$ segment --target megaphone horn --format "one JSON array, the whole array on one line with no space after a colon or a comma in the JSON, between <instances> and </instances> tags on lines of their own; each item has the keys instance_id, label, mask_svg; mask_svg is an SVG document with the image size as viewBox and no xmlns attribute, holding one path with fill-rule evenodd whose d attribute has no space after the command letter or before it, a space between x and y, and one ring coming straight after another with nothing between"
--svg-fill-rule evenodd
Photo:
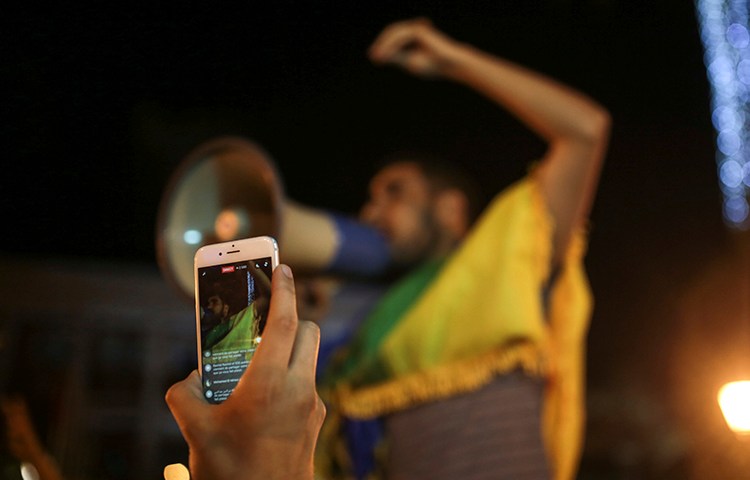
<instances>
[{"instance_id":1,"label":"megaphone horn","mask_svg":"<svg viewBox=\"0 0 750 480\"><path fill-rule=\"evenodd\" d=\"M279 240L280 258L301 273L325 272L349 275L371 276L383 273L390 261L390 254L384 238L375 230L345 216L305 206L285 198L281 180L269 155L253 141L237 137L220 137L200 145L187 156L173 174L162 197L158 213L156 239L158 264L164 275L186 299L193 299L193 257L198 248L206 244L260 235L271 235Z\"/></svg>"}]
</instances>

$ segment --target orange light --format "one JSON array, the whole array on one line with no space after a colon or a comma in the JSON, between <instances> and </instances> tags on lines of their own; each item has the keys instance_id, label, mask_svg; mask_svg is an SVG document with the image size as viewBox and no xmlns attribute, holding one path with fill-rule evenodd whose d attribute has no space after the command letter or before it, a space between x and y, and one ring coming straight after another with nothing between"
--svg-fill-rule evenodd
<instances>
[{"instance_id":1,"label":"orange light","mask_svg":"<svg viewBox=\"0 0 750 480\"><path fill-rule=\"evenodd\" d=\"M750 435L750 380L744 380L727 383L719 390L718 397L718 401L729 428L739 435Z\"/></svg>"},{"instance_id":2,"label":"orange light","mask_svg":"<svg viewBox=\"0 0 750 480\"><path fill-rule=\"evenodd\" d=\"M178 463L167 465L164 469L164 476L165 480L190 480L190 475L188 469L183 465Z\"/></svg>"}]
</instances>

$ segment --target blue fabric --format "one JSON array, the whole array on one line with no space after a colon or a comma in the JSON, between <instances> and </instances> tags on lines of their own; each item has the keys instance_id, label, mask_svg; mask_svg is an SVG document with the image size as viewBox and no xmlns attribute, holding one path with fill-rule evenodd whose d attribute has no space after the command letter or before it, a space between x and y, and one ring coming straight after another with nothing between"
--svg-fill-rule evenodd
<instances>
[{"instance_id":1,"label":"blue fabric","mask_svg":"<svg viewBox=\"0 0 750 480\"><path fill-rule=\"evenodd\" d=\"M335 336L329 335L324 336L322 331L321 333L321 341L319 347L316 375L316 381L321 382L324 375L333 355L341 348L348 344L352 337L352 333L359 324L356 324Z\"/></svg>"},{"instance_id":2,"label":"blue fabric","mask_svg":"<svg viewBox=\"0 0 750 480\"><path fill-rule=\"evenodd\" d=\"M332 214L331 216L339 233L340 243L334 259L329 267L329 271L339 273L367 276L376 276L384 273L390 262L391 258L390 252L384 236L374 229L342 215Z\"/></svg>"},{"instance_id":3,"label":"blue fabric","mask_svg":"<svg viewBox=\"0 0 750 480\"><path fill-rule=\"evenodd\" d=\"M364 283L354 281L345 283L332 299L330 311L321 325L321 339L318 360L317 376L319 381L326 371L332 357L349 343L362 322L387 289L384 285L370 282ZM357 479L366 479L376 467L375 456L376 447L384 437L381 420L360 421L342 417L342 433Z\"/></svg>"},{"instance_id":4,"label":"blue fabric","mask_svg":"<svg viewBox=\"0 0 750 480\"><path fill-rule=\"evenodd\" d=\"M358 480L366 479L374 470L376 465L374 453L378 444L383 439L383 428L382 421L378 419L362 421L358 420L344 419L344 428L351 457L353 464L355 476Z\"/></svg>"},{"instance_id":5,"label":"blue fabric","mask_svg":"<svg viewBox=\"0 0 750 480\"><path fill-rule=\"evenodd\" d=\"M357 276L372 277L384 274L390 265L391 255L385 237L376 230L342 215L332 214L332 218L339 234L340 244L335 256L328 270L332 272ZM378 419L365 421L344 419L344 431L356 478L365 480L374 470L376 465L375 458L376 447L383 437L382 421ZM364 315L357 315L356 319L335 336L321 343L318 373L324 372L332 354L350 341L352 335Z\"/></svg>"},{"instance_id":6,"label":"blue fabric","mask_svg":"<svg viewBox=\"0 0 750 480\"><path fill-rule=\"evenodd\" d=\"M321 336L316 374L317 380L321 381L327 370L333 356L349 343L361 324L383 295L386 290L385 285L369 282L347 281L341 285L331 300L330 308L324 319L320 324Z\"/></svg>"}]
</instances>

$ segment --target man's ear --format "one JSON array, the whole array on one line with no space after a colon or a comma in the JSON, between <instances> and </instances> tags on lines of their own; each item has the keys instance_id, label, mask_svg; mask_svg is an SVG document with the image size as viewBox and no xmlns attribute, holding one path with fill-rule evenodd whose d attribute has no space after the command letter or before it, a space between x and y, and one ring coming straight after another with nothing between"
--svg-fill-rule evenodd
<instances>
[{"instance_id":1,"label":"man's ear","mask_svg":"<svg viewBox=\"0 0 750 480\"><path fill-rule=\"evenodd\" d=\"M469 229L468 199L464 193L460 190L451 188L444 190L437 194L434 205L435 211L435 217L441 227L450 232L454 236L456 240L461 239Z\"/></svg>"}]
</instances>

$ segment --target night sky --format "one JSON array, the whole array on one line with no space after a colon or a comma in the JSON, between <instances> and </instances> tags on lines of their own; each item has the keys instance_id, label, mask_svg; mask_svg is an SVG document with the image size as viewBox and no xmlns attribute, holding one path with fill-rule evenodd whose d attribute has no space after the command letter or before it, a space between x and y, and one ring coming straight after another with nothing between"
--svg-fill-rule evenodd
<instances>
[{"instance_id":1,"label":"night sky","mask_svg":"<svg viewBox=\"0 0 750 480\"><path fill-rule=\"evenodd\" d=\"M289 196L305 203L351 212L359 206L372 164L383 155L402 148L429 150L462 163L481 178L489 194L523 173L529 161L541 154L542 144L503 112L468 90L440 81L422 82L394 69L372 67L364 51L383 26L394 20L425 15L449 35L546 73L592 95L611 110L615 124L612 147L594 220L604 229L613 217L639 212L631 221L672 222L698 207L707 217L718 216L708 106L708 89L693 10L682 2L554 1L485 2L372 2L319 2L302 6L289 1L222 9L202 3L183 3L177 8L129 5L56 7L13 12L4 19L6 42L2 74L6 81L5 159L2 191L6 225L0 246L7 253L89 256L152 262L155 214L169 175L192 148L216 135L233 134L251 138L263 145L279 166Z\"/></svg>"},{"instance_id":2,"label":"night sky","mask_svg":"<svg viewBox=\"0 0 750 480\"><path fill-rule=\"evenodd\" d=\"M663 382L671 378L668 343L681 323L674 305L730 243L721 219L721 198L716 178L708 85L692 2L673 0L529 0L450 2L420 0L411 2L246 2L239 7L223 8L208 2L76 5L18 6L3 14L4 144L1 197L4 215L0 252L8 256L99 259L153 264L156 214L163 189L178 164L195 146L218 135L240 135L260 143L276 161L288 196L303 203L353 213L362 202L368 177L377 159L398 149L421 149L460 162L480 179L488 195L524 174L530 162L542 155L544 145L503 111L469 90L446 82L417 80L393 68L377 68L367 61L365 50L381 29L391 21L425 15L448 35L552 76L593 96L611 111L614 123L611 144L592 217L588 268L597 303L589 339L589 377L592 388L624 384L670 401Z\"/></svg>"}]
</instances>

